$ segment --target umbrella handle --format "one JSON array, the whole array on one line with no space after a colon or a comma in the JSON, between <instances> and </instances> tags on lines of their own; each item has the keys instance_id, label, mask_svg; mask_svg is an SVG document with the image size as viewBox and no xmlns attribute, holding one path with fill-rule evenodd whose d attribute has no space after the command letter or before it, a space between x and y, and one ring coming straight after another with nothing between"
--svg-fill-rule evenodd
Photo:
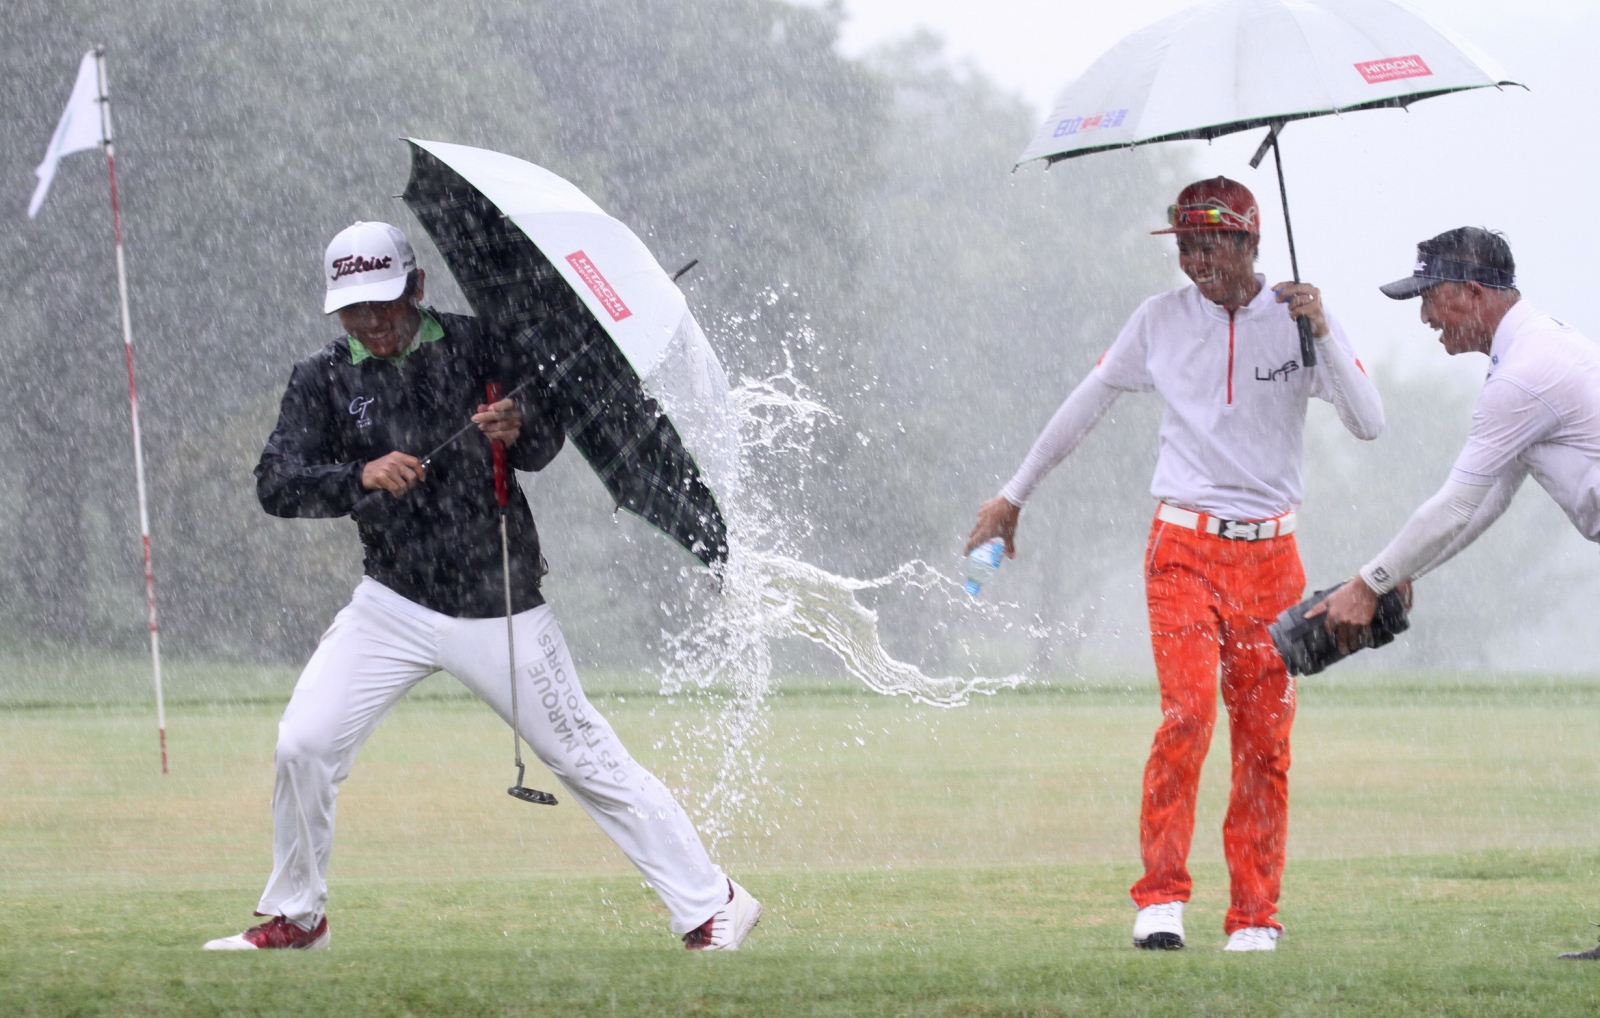
<instances>
[{"instance_id":1,"label":"umbrella handle","mask_svg":"<svg viewBox=\"0 0 1600 1018\"><path fill-rule=\"evenodd\" d=\"M1317 362L1314 340L1312 322L1306 317L1302 316L1296 320L1299 331L1302 364L1306 367L1316 366Z\"/></svg>"},{"instance_id":2,"label":"umbrella handle","mask_svg":"<svg viewBox=\"0 0 1600 1018\"><path fill-rule=\"evenodd\" d=\"M504 443L498 440L492 440L491 444L494 472L494 481L497 504L503 508L509 503L509 482L507 464L507 452ZM490 382L486 384L487 403L492 404L503 399L503 386L497 382Z\"/></svg>"}]
</instances>

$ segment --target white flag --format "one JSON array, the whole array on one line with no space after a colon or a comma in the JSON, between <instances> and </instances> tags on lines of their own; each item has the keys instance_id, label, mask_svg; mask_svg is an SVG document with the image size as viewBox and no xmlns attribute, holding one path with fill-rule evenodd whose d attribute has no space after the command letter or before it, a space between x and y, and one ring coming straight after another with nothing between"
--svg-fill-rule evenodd
<instances>
[{"instance_id":1,"label":"white flag","mask_svg":"<svg viewBox=\"0 0 1600 1018\"><path fill-rule=\"evenodd\" d=\"M99 106L99 85L95 54L91 50L83 58L66 108L52 138L43 161L35 171L39 180L29 205L28 216L33 218L43 202L55 174L57 163L64 155L98 146L103 142L102 116Z\"/></svg>"}]
</instances>

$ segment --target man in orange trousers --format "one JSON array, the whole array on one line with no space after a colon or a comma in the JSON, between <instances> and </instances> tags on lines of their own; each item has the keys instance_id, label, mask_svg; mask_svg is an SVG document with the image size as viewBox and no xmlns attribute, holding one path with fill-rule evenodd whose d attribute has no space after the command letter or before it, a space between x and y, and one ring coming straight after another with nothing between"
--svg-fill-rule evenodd
<instances>
[{"instance_id":1,"label":"man in orange trousers","mask_svg":"<svg viewBox=\"0 0 1600 1018\"><path fill-rule=\"evenodd\" d=\"M1223 835L1233 894L1225 922L1229 951L1274 950L1282 928L1276 917L1285 850L1294 686L1265 628L1303 593L1304 576L1293 534L1302 491L1301 464L1306 403L1314 396L1334 403L1344 426L1362 440L1377 437L1384 425L1381 399L1313 285L1284 283L1270 289L1253 268L1259 247L1259 210L1245 186L1221 177L1185 187L1170 210L1167 232L1177 236L1180 265L1193 284L1150 298L1135 312L1107 353L1063 403L1001 494L982 506L967 548L1000 536L1011 556L1021 508L1044 475L1071 452L1122 392L1158 392L1165 404L1152 494L1158 502L1145 560L1147 599L1163 716L1144 774L1140 835L1145 874L1133 887L1135 946L1171 950L1184 947L1183 909L1192 887L1187 865L1199 778L1214 726L1219 680L1232 734L1232 790ZM1302 366L1297 318L1310 320L1318 354L1316 366Z\"/></svg>"}]
</instances>

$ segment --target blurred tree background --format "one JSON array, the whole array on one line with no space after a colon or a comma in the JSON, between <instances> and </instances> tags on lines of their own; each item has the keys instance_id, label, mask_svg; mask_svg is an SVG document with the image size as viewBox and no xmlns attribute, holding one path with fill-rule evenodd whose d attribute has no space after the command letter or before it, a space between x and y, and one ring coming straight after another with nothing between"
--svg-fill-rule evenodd
<instances>
[{"instance_id":1,"label":"blurred tree background","mask_svg":"<svg viewBox=\"0 0 1600 1018\"><path fill-rule=\"evenodd\" d=\"M439 307L467 311L435 251L397 200L408 171L404 135L505 150L567 176L637 232L667 268L701 259L685 286L732 379L768 377L787 365L837 413L804 459L761 464L760 480L797 554L833 571L868 577L921 557L951 572L974 507L1009 475L1038 429L1143 298L1178 283L1170 241L1147 233L1187 176L1173 153L1143 150L1009 172L1034 126L1031 110L919 36L860 61L837 54L838 10L763 0L474 0L434 6L362 0L153 0L137 5L15 0L0 57L0 177L13 226L0 235L0 408L9 438L0 448L0 629L14 640L134 650L143 644L142 595L103 163L90 153L67 159L37 220L23 218L36 164L63 105L78 57L96 41L108 44L164 629L173 654L291 662L303 659L360 574L351 522L273 520L256 506L251 471L291 365L338 332L320 310L320 254L329 236L356 218L394 221L413 237ZM1069 674L1097 659L1146 670L1140 574L1158 401L1127 397L1030 506L1005 592L1043 623L1009 652L1044 675ZM583 664L606 669L647 666L686 583L683 555L613 507L581 459L569 452L530 485L552 572L547 588ZM1305 546L1313 583L1353 569L1441 477L1466 428L1466 402L1423 385L1389 385L1391 434L1363 447L1319 417L1309 442ZM1448 610L1383 664L1475 665L1547 616L1552 583L1571 582L1570 548L1530 536L1561 521L1521 498L1522 525L1491 536L1452 579ZM915 609L885 610L890 649L935 665L945 652Z\"/></svg>"}]
</instances>

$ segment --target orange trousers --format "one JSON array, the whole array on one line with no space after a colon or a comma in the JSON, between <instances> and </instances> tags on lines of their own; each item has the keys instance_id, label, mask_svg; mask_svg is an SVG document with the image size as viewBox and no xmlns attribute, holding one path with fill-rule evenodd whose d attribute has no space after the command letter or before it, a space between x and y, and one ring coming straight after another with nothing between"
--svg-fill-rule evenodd
<instances>
[{"instance_id":1,"label":"orange trousers","mask_svg":"<svg viewBox=\"0 0 1600 1018\"><path fill-rule=\"evenodd\" d=\"M1226 933L1253 926L1283 927L1274 919L1285 858L1291 728L1295 710L1295 687L1272 643L1266 628L1282 610L1299 601L1306 582L1293 535L1252 542L1230 540L1156 520L1145 553L1147 598L1163 720L1155 735L1144 777L1140 829L1144 876L1130 890L1136 907L1190 899L1192 883L1186 862L1192 839L1198 783L1216 719L1219 671L1231 732L1232 782L1223 832L1232 899L1225 921Z\"/></svg>"}]
</instances>

